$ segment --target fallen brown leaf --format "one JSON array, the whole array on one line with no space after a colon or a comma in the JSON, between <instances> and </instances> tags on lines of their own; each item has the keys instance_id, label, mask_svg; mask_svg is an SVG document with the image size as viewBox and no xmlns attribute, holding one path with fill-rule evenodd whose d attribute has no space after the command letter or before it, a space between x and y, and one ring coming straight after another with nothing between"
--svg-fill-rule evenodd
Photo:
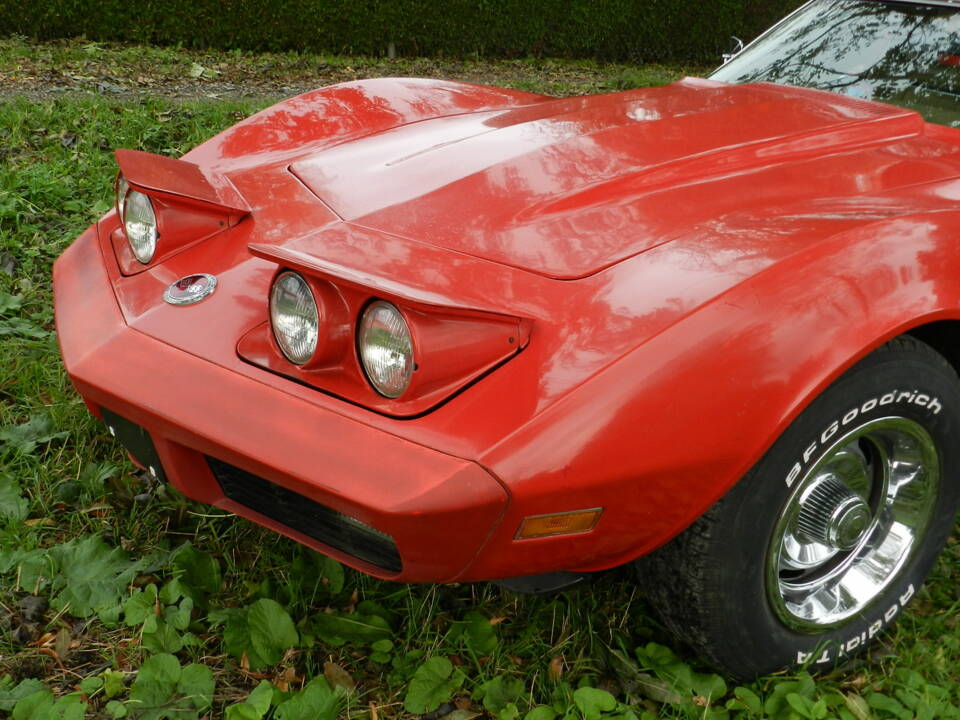
<instances>
[{"instance_id":1,"label":"fallen brown leaf","mask_svg":"<svg viewBox=\"0 0 960 720\"><path fill-rule=\"evenodd\" d=\"M65 629L61 629L56 635L54 643L54 651L60 660L66 660L69 654L72 643L72 637L69 631Z\"/></svg>"},{"instance_id":2,"label":"fallen brown leaf","mask_svg":"<svg viewBox=\"0 0 960 720\"><path fill-rule=\"evenodd\" d=\"M34 642L30 643L32 646L39 647L52 645L56 638L56 634L51 632L47 632L42 635L36 640Z\"/></svg>"},{"instance_id":3,"label":"fallen brown leaf","mask_svg":"<svg viewBox=\"0 0 960 720\"><path fill-rule=\"evenodd\" d=\"M356 686L354 681L348 672L338 664L329 661L324 663L324 675L329 684L334 687L340 686L350 694L355 690Z\"/></svg>"}]
</instances>

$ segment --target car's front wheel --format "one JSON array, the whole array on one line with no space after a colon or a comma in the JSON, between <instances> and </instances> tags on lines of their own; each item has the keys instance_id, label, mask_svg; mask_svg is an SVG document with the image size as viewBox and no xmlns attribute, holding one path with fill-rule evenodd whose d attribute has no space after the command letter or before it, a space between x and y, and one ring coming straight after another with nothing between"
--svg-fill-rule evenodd
<instances>
[{"instance_id":1,"label":"car's front wheel","mask_svg":"<svg viewBox=\"0 0 960 720\"><path fill-rule=\"evenodd\" d=\"M823 392L790 426L767 453L733 489L681 536L638 563L643 588L668 627L716 665L737 677L751 677L788 667L802 666L824 671L865 650L901 613L927 575L952 528L960 496L960 389L956 373L941 355L915 339L904 337L889 343L864 359Z\"/></svg>"}]
</instances>

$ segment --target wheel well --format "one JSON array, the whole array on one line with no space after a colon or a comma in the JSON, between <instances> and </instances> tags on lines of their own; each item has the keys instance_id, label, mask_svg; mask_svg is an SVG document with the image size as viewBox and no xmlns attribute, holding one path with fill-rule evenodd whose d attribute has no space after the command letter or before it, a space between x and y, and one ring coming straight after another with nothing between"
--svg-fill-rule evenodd
<instances>
[{"instance_id":1,"label":"wheel well","mask_svg":"<svg viewBox=\"0 0 960 720\"><path fill-rule=\"evenodd\" d=\"M907 334L931 346L949 362L956 372L960 375L960 321L940 321L921 326L910 330Z\"/></svg>"}]
</instances>

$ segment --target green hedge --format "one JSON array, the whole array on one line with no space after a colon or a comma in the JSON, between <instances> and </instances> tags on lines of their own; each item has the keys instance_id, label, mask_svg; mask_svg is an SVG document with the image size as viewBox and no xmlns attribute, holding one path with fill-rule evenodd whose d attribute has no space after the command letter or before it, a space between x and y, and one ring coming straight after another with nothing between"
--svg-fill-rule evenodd
<instances>
[{"instance_id":1,"label":"green hedge","mask_svg":"<svg viewBox=\"0 0 960 720\"><path fill-rule=\"evenodd\" d=\"M18 33L42 39L81 36L94 40L119 40L247 50L309 50L319 52L382 55L392 42L398 55L515 57L522 56L591 57L605 60L672 61L715 61L720 52L730 49L730 35L750 38L798 4L796 0L264 0L0 0L0 35Z\"/></svg>"}]
</instances>

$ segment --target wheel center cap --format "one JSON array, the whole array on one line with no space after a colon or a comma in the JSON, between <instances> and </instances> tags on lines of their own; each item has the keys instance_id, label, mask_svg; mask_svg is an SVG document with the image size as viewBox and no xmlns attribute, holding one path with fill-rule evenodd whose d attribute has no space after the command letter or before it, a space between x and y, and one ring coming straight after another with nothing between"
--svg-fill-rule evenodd
<instances>
[{"instance_id":1,"label":"wheel center cap","mask_svg":"<svg viewBox=\"0 0 960 720\"><path fill-rule=\"evenodd\" d=\"M837 509L829 528L828 534L831 545L841 550L848 551L857 546L869 527L872 519L872 514L868 506L861 499L857 498L851 502Z\"/></svg>"},{"instance_id":2,"label":"wheel center cap","mask_svg":"<svg viewBox=\"0 0 960 720\"><path fill-rule=\"evenodd\" d=\"M869 505L840 479L833 475L826 475L813 484L801 501L802 508L798 520L798 532L809 541L815 542L836 550L847 551L854 549L861 541L871 525L873 517Z\"/></svg>"}]
</instances>

